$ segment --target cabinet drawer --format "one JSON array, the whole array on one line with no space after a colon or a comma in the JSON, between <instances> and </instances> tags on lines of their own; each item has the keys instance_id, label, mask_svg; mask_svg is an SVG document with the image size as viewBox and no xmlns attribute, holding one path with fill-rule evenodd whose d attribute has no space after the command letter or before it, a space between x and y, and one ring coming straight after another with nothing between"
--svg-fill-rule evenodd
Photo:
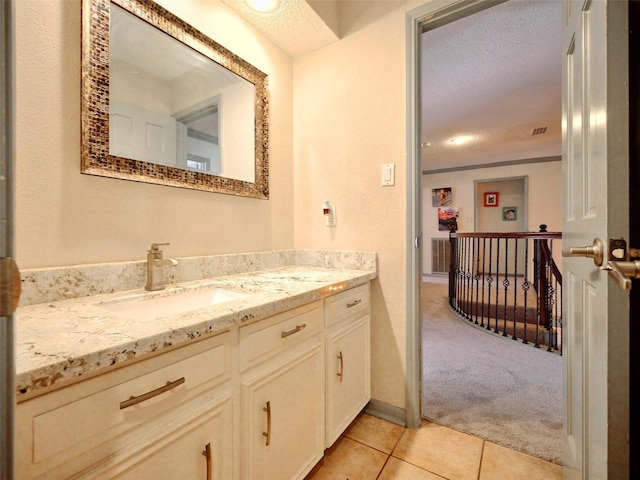
<instances>
[{"instance_id":1,"label":"cabinet drawer","mask_svg":"<svg viewBox=\"0 0 640 480\"><path fill-rule=\"evenodd\" d=\"M325 299L325 313L324 311L325 326L329 326L348 318L356 318L369 312L370 304L369 283L356 287L334 295Z\"/></svg>"},{"instance_id":2,"label":"cabinet drawer","mask_svg":"<svg viewBox=\"0 0 640 480\"><path fill-rule=\"evenodd\" d=\"M242 372L260 363L285 349L298 345L303 341L319 332L322 327L322 301L317 301L274 316L270 318L250 325L244 326L240 329L239 365Z\"/></svg>"},{"instance_id":3,"label":"cabinet drawer","mask_svg":"<svg viewBox=\"0 0 640 480\"><path fill-rule=\"evenodd\" d=\"M168 416L174 415L199 394L229 379L231 375L231 335L227 333L164 354L79 383L18 405L19 468L36 473L63 463L73 464L81 468L125 448L139 440L141 436L166 421Z\"/></svg>"}]
</instances>

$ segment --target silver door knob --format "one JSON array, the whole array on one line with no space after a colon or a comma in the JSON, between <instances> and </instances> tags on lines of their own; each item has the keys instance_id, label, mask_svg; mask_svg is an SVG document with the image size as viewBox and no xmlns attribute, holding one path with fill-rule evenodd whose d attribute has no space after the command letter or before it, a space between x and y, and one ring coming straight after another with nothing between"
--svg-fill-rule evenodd
<instances>
[{"instance_id":1,"label":"silver door knob","mask_svg":"<svg viewBox=\"0 0 640 480\"><path fill-rule=\"evenodd\" d=\"M592 246L580 247L571 247L562 250L562 257L583 257L592 258L596 266L600 267L603 265L604 255L604 242L599 238L594 238Z\"/></svg>"}]
</instances>

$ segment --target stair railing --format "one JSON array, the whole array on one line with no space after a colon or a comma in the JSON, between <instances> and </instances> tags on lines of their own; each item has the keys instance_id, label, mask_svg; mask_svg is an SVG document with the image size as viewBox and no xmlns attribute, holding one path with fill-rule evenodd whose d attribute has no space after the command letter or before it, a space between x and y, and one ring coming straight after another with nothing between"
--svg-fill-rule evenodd
<instances>
[{"instance_id":1,"label":"stair railing","mask_svg":"<svg viewBox=\"0 0 640 480\"><path fill-rule=\"evenodd\" d=\"M463 317L476 325L526 343L533 343L535 347L546 346L547 350L562 352L562 275L553 257L554 241L561 241L561 232L546 232L546 225L541 225L541 231L533 233L468 233L450 232L451 251L449 274L449 303L452 309Z\"/></svg>"}]
</instances>

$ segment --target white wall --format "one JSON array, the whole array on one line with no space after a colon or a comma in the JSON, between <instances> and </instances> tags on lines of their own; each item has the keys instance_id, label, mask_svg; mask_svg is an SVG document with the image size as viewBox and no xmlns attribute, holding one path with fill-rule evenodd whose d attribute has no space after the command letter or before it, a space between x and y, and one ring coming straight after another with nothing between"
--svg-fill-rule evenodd
<instances>
[{"instance_id":1,"label":"white wall","mask_svg":"<svg viewBox=\"0 0 640 480\"><path fill-rule=\"evenodd\" d=\"M171 242L164 250L166 255L175 257L293 248L292 109L293 92L291 59L219 0L200 1L196 0L163 0L158 2L270 76L270 200L261 200L80 174L80 92L81 2L64 0L21 0L16 3L16 210L15 231L17 261L21 268L29 268L144 259L151 242Z\"/></svg>"},{"instance_id":2,"label":"white wall","mask_svg":"<svg viewBox=\"0 0 640 480\"><path fill-rule=\"evenodd\" d=\"M405 258L406 199L405 122L405 13L422 2L340 2L342 40L297 59L294 64L294 108L295 248L350 249L378 252L379 277L373 284L372 327L372 397L394 406L405 408L406 305ZM321 208L323 199L337 206L337 227L326 228ZM381 187L381 164L396 163L396 186Z\"/></svg>"},{"instance_id":3,"label":"white wall","mask_svg":"<svg viewBox=\"0 0 640 480\"><path fill-rule=\"evenodd\" d=\"M431 192L432 188L452 187L453 204L459 208L458 232L473 232L475 227L475 210L476 202L474 181L479 180L492 180L513 177L528 177L528 224L524 226L526 231L539 231L539 224L546 224L548 231L560 232L562 228L562 166L560 161L525 164L467 170L423 175L422 179L423 197L423 204L422 208L424 248L423 255L423 274L431 274L431 249L430 238L448 238L447 232L438 231L437 216L432 213L436 208L431 206ZM561 248L561 242L554 243L554 248ZM500 205L507 205L499 198Z\"/></svg>"},{"instance_id":4,"label":"white wall","mask_svg":"<svg viewBox=\"0 0 640 480\"><path fill-rule=\"evenodd\" d=\"M475 231L480 232L523 232L531 230L526 226L528 201L525 201L526 187L528 177L490 181L479 181L475 183L476 194L475 199ZM484 194L489 192L496 192L498 201L496 206L484 206ZM503 217L503 208L514 207L516 211L515 220L505 221Z\"/></svg>"}]
</instances>

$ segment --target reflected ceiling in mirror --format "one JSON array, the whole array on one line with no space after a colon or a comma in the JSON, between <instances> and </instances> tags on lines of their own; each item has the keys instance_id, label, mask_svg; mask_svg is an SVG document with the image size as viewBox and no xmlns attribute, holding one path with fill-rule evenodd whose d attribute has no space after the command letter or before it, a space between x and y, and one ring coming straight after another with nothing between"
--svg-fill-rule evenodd
<instances>
[{"instance_id":1,"label":"reflected ceiling in mirror","mask_svg":"<svg viewBox=\"0 0 640 480\"><path fill-rule=\"evenodd\" d=\"M83 0L82 117L82 173L259 198L268 198L268 143L267 76L260 71L150 0Z\"/></svg>"}]
</instances>

